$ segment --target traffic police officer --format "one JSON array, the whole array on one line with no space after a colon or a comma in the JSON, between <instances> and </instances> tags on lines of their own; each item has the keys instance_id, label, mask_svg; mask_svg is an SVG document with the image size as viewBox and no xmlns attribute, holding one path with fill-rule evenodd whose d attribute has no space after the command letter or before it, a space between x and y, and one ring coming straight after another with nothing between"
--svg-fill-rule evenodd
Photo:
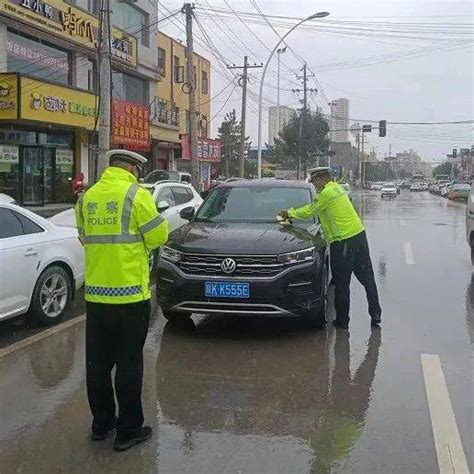
<instances>
[{"instance_id":1,"label":"traffic police officer","mask_svg":"<svg viewBox=\"0 0 474 474\"><path fill-rule=\"evenodd\" d=\"M350 280L353 272L365 288L372 325L378 325L381 321L381 310L365 230L363 225L344 189L338 184L331 180L330 168L316 168L311 173L311 181L317 189L316 201L298 209L282 210L280 214L282 218L308 219L318 216L326 239L330 245L330 255L332 276L335 287L335 299L336 319L332 322L335 326L347 329L349 322L350 294Z\"/></svg>"},{"instance_id":2,"label":"traffic police officer","mask_svg":"<svg viewBox=\"0 0 474 474\"><path fill-rule=\"evenodd\" d=\"M143 369L143 347L149 326L150 306L150 289L148 259L148 252L164 244L168 237L168 221L159 215L151 193L137 184L140 168L148 161L138 153L125 150L112 150L107 153L110 165L103 173L99 181L80 198L75 208L76 220L80 238L85 247L86 266L85 298L87 306L86 333L86 374L88 399L93 418L91 438L95 440L103 440L116 427L115 450L122 451L150 438L152 434L151 428L143 425L143 414L141 400ZM115 381L115 390L119 407L119 415L117 420L111 372L116 366Z\"/></svg>"}]
</instances>

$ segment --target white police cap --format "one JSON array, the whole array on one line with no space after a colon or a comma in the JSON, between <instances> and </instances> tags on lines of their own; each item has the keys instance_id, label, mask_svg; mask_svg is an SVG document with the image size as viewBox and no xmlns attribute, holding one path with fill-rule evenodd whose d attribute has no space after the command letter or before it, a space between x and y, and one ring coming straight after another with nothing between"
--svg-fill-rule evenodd
<instances>
[{"instance_id":1,"label":"white police cap","mask_svg":"<svg viewBox=\"0 0 474 474\"><path fill-rule=\"evenodd\" d=\"M108 159L110 165L116 160L124 161L134 165L142 166L147 163L148 160L140 154L135 152L123 149L115 149L107 152L106 156Z\"/></svg>"}]
</instances>

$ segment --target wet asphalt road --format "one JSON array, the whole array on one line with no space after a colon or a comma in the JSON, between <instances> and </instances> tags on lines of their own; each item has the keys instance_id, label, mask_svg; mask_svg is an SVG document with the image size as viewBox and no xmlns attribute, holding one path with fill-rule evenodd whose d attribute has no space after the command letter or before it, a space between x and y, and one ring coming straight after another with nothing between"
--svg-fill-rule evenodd
<instances>
[{"instance_id":1,"label":"wet asphalt road","mask_svg":"<svg viewBox=\"0 0 474 474\"><path fill-rule=\"evenodd\" d=\"M428 194L403 192L395 201L381 201L376 192L355 196L366 226L383 309L383 328L371 331L362 286L353 281L350 331L336 330L311 331L297 321L218 317L196 317L193 327L174 329L168 326L156 309L145 348L144 406L146 422L154 428L154 438L146 444L121 454L112 451L112 440L94 444L87 439L90 420L84 385L84 326L81 322L0 357L0 473L229 473L433 473L439 470L430 414L420 354L438 354L469 468L474 471L474 423L472 353L474 338L474 282L465 238L464 207ZM11 323L0 326L0 347L7 348L19 340L41 332L40 328ZM79 302L75 314L82 312Z\"/></svg>"}]
</instances>

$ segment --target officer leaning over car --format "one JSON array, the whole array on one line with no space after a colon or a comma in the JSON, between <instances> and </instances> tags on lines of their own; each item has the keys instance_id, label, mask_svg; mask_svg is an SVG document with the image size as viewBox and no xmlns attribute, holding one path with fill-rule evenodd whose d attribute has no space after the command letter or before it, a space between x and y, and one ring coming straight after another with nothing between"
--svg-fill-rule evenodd
<instances>
[{"instance_id":1,"label":"officer leaning over car","mask_svg":"<svg viewBox=\"0 0 474 474\"><path fill-rule=\"evenodd\" d=\"M93 418L91 438L97 441L104 440L116 427L115 450L122 451L150 438L153 430L144 424L141 400L143 369L143 348L149 326L150 308L150 287L148 263L148 252L164 244L168 237L168 221L159 215L151 193L137 184L140 169L148 161L138 153L125 150L112 150L107 153L109 164L96 184L89 189L78 201L75 208L76 220L80 238L84 245L86 257L85 298L87 306L86 329L86 375L88 399ZM119 415L117 419L111 372L116 366L115 381L115 391L119 407Z\"/></svg>"},{"instance_id":2,"label":"officer leaning over car","mask_svg":"<svg viewBox=\"0 0 474 474\"><path fill-rule=\"evenodd\" d=\"M381 321L381 309L371 261L367 239L364 227L347 194L343 188L331 179L331 173L329 168L319 168L311 171L311 180L317 191L315 202L297 209L282 210L279 215L283 218L308 219L318 216L326 239L330 245L330 256L332 277L335 288L335 300L336 318L332 323L337 327L347 329L349 324L350 294L350 283L352 272L365 288L368 301L368 307L372 325L379 325Z\"/></svg>"}]
</instances>

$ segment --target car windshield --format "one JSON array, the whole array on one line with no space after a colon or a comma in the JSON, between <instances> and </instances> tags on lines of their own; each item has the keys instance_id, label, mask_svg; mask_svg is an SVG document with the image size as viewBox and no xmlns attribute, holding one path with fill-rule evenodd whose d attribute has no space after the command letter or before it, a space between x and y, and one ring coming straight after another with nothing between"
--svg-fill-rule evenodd
<instances>
[{"instance_id":1,"label":"car windshield","mask_svg":"<svg viewBox=\"0 0 474 474\"><path fill-rule=\"evenodd\" d=\"M177 182L179 179L179 175L177 172L162 170L155 170L150 173L144 178L143 182L146 183L154 183L160 181L176 180Z\"/></svg>"},{"instance_id":2,"label":"car windshield","mask_svg":"<svg viewBox=\"0 0 474 474\"><path fill-rule=\"evenodd\" d=\"M209 222L260 223L276 223L276 216L280 210L295 207L300 207L312 201L310 189L305 187L261 186L249 186L247 187L220 187L212 191L196 216L196 220ZM306 221L306 226L314 221Z\"/></svg>"}]
</instances>

